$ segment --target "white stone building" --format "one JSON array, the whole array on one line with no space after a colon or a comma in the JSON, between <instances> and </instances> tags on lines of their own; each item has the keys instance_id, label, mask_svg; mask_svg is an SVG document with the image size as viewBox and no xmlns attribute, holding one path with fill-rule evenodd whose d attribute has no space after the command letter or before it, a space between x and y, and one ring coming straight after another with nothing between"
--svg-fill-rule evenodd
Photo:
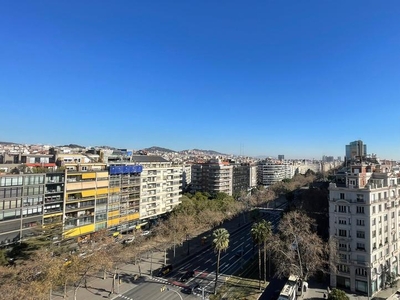
<instances>
[{"instance_id":1,"label":"white stone building","mask_svg":"<svg viewBox=\"0 0 400 300\"><path fill-rule=\"evenodd\" d=\"M161 215L171 211L176 206L180 203L180 199L182 192L182 165L173 165L173 163L158 156L152 156L140 155L138 156L132 156L132 161L143 166L143 170L141 174L140 193L140 220L143 221L154 219Z\"/></svg>"},{"instance_id":2,"label":"white stone building","mask_svg":"<svg viewBox=\"0 0 400 300\"><path fill-rule=\"evenodd\" d=\"M371 296L384 287L390 276L399 276L398 266L399 254L400 212L399 204L400 194L400 179L389 170L378 165L361 163L351 166L349 171L338 178L337 183L331 183L329 189L329 212L330 236L336 238L338 250L338 255L336 259L337 270L331 271L330 282L332 287L344 288L356 292L363 292Z\"/></svg>"},{"instance_id":3,"label":"white stone building","mask_svg":"<svg viewBox=\"0 0 400 300\"><path fill-rule=\"evenodd\" d=\"M258 183L263 186L268 187L276 183L281 181L286 178L291 179L294 175L294 169L292 164L284 162L276 161L264 161L259 164L258 169Z\"/></svg>"}]
</instances>

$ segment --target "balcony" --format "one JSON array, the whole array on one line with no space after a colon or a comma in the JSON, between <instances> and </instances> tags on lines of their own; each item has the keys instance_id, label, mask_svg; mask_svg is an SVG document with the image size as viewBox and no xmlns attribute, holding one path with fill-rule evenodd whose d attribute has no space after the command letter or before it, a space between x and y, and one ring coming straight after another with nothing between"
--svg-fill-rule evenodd
<instances>
[{"instance_id":1,"label":"balcony","mask_svg":"<svg viewBox=\"0 0 400 300\"><path fill-rule=\"evenodd\" d=\"M43 201L47 204L48 203L63 202L63 200L61 196L62 195L58 195L54 196L45 196L45 201Z\"/></svg>"},{"instance_id":2,"label":"balcony","mask_svg":"<svg viewBox=\"0 0 400 300\"><path fill-rule=\"evenodd\" d=\"M87 197L81 198L80 196L76 197L75 196L71 196L67 198L67 202L78 202L91 200L95 200L95 197Z\"/></svg>"},{"instance_id":3,"label":"balcony","mask_svg":"<svg viewBox=\"0 0 400 300\"><path fill-rule=\"evenodd\" d=\"M61 207L55 208L46 208L45 206L44 210L44 214L50 214L60 212L62 212L62 208Z\"/></svg>"}]
</instances>

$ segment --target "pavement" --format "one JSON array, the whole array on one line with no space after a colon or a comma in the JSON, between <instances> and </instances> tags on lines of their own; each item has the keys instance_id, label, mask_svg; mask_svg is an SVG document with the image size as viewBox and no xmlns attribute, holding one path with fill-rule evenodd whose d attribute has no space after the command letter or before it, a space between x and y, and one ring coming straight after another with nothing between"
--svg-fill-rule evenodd
<instances>
[{"instance_id":1,"label":"pavement","mask_svg":"<svg viewBox=\"0 0 400 300\"><path fill-rule=\"evenodd\" d=\"M364 295L347 292L346 293L350 300L384 300L386 299L391 300L395 300L400 299L396 294L397 291L400 291L400 280L398 280L393 288L387 288L376 293L370 297L364 294ZM327 293L327 289L328 285L327 284L310 281L308 289L305 293L302 299L309 300L324 299L324 293Z\"/></svg>"}]
</instances>

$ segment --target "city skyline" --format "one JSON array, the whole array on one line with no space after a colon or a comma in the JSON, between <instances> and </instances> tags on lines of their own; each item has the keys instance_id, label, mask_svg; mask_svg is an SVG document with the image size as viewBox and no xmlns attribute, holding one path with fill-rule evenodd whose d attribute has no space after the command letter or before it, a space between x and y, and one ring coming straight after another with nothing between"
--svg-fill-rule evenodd
<instances>
[{"instance_id":1,"label":"city skyline","mask_svg":"<svg viewBox=\"0 0 400 300\"><path fill-rule=\"evenodd\" d=\"M85 145L108 145L120 148L140 149L156 146L177 150L192 149L211 149L222 153L257 157L284 154L286 158L320 158L324 155L344 158L344 145L360 139L368 145L368 154L375 153L381 158L400 160L400 142L397 136L399 101L400 58L399 3L387 0L383 6L369 1L304 2L290 1L285 3L256 1L246 5L239 1L190 3L185 1L140 3L122 1L117 4L93 1L63 3L46 1L40 3L22 1L5 3L0 12L0 37L3 42L0 51L0 71L2 114L0 124L3 128L0 140L19 143L59 145L73 143Z\"/></svg>"}]
</instances>

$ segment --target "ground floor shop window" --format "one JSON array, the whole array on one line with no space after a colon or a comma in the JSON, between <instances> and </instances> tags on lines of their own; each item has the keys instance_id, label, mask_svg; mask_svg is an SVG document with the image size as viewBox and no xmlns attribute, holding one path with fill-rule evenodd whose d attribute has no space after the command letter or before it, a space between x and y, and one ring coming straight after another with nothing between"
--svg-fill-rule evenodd
<instances>
[{"instance_id":1,"label":"ground floor shop window","mask_svg":"<svg viewBox=\"0 0 400 300\"><path fill-rule=\"evenodd\" d=\"M346 289L350 289L350 279L346 277L338 276L337 277L337 287L345 288Z\"/></svg>"},{"instance_id":2,"label":"ground floor shop window","mask_svg":"<svg viewBox=\"0 0 400 300\"><path fill-rule=\"evenodd\" d=\"M361 281L357 280L355 281L356 287L356 291L367 293L367 282L365 281Z\"/></svg>"}]
</instances>

